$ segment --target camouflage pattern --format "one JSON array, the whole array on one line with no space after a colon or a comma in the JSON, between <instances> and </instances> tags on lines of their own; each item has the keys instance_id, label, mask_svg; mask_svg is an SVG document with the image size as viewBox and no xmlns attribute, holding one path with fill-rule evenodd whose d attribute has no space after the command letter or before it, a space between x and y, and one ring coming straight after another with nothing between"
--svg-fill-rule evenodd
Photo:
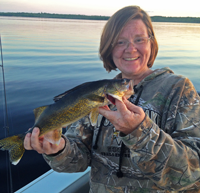
<instances>
[{"instance_id":1,"label":"camouflage pattern","mask_svg":"<svg viewBox=\"0 0 200 193\"><path fill-rule=\"evenodd\" d=\"M176 75L168 68L165 68L156 70L137 85L137 89L143 84L143 90L139 101L138 106L142 107L146 114L144 121L139 126L139 127L130 134L125 136L118 132L108 120L105 120L100 130L100 134L98 140L98 147L95 151L93 148L102 118L100 114L97 125L93 130L87 116L74 124L69 128L64 137L66 141L66 147L59 155L53 156L44 155L44 158L47 162L55 171L62 172L79 172L83 171L89 166L91 166L90 193L132 193L130 192L139 193L195 193L200 192L200 169L199 165L200 145L200 112L199 97L193 85L188 78ZM126 146L125 152L123 156L121 169L124 175L121 179L116 176L119 166L119 154L122 141ZM137 93L129 99L133 104L137 97Z\"/></svg>"}]
</instances>

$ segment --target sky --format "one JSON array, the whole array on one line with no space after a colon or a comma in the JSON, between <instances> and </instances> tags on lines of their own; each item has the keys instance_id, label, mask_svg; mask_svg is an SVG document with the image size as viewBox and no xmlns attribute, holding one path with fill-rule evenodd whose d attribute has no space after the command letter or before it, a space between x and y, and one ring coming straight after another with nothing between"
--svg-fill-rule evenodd
<instances>
[{"instance_id":1,"label":"sky","mask_svg":"<svg viewBox=\"0 0 200 193\"><path fill-rule=\"evenodd\" d=\"M137 5L146 11L147 11L150 16L156 16L154 15L164 16L187 17L187 16L194 17L200 17L200 10L198 0L164 0L166 1L160 0L141 0L137 1L131 0L0 0L0 12L30 12L35 13L44 12L48 13L71 14L95 15L110 16L118 10L123 7L131 5Z\"/></svg>"}]
</instances>

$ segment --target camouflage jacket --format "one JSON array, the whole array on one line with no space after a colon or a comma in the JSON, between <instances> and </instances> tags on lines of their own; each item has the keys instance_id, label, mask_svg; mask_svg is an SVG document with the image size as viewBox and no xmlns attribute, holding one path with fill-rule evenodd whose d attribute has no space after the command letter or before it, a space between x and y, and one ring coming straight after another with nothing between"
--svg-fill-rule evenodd
<instances>
[{"instance_id":1,"label":"camouflage jacket","mask_svg":"<svg viewBox=\"0 0 200 193\"><path fill-rule=\"evenodd\" d=\"M138 106L142 107L146 114L144 121L131 133L125 136L116 130L111 123L100 115L96 127L92 129L88 117L86 117L73 124L65 134L66 146L62 152L55 156L49 156L43 155L48 164L56 171L61 172L80 172L86 170L88 166L91 166L90 188L90 193L121 193L125 192L144 193L149 193L188 192L186 193L200 192L200 169L199 165L200 145L200 112L199 97L193 85L188 78L176 75L168 68L165 68L156 70L137 85L136 90L142 88L141 95L138 102ZM124 177L120 178L116 176L119 166L120 148L123 142L125 145L125 150L122 159L121 169ZM138 95L138 90L129 100L134 103ZM97 142L98 148L94 149L95 142Z\"/></svg>"}]
</instances>

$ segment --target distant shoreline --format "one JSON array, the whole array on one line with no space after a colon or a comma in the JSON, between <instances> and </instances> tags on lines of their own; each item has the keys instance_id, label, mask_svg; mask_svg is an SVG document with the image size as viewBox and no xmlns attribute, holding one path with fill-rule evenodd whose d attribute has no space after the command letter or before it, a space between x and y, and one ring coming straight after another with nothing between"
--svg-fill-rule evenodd
<instances>
[{"instance_id":1,"label":"distant shoreline","mask_svg":"<svg viewBox=\"0 0 200 193\"><path fill-rule=\"evenodd\" d=\"M17 12L0 12L0 16L17 17L23 17L42 18L46 18L65 19L73 19L92 20L107 20L111 17L107 16L87 15L71 14L61 14L43 13L44 12L39 13L35 13ZM151 16L151 20L154 22L169 22L186 23L200 23L200 17L174 17L156 16Z\"/></svg>"}]
</instances>

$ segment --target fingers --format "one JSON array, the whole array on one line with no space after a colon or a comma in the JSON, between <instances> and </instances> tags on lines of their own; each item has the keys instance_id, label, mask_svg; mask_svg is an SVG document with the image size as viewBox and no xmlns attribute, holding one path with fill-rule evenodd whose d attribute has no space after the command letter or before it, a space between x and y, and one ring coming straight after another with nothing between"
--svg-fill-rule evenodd
<instances>
[{"instance_id":1,"label":"fingers","mask_svg":"<svg viewBox=\"0 0 200 193\"><path fill-rule=\"evenodd\" d=\"M112 119L113 121L116 117L116 111L111 111L108 106L103 106L105 107L100 107L99 109L99 113L111 121ZM117 99L115 100L116 106L118 111L122 113L122 114L127 111L126 105L122 102Z\"/></svg>"},{"instance_id":2,"label":"fingers","mask_svg":"<svg viewBox=\"0 0 200 193\"><path fill-rule=\"evenodd\" d=\"M50 154L54 154L61 150L65 147L65 141L62 137L59 145L53 144L52 144L43 138L45 137L39 137L40 132L39 128L34 128L32 132L33 133L29 133L25 136L24 143L24 148L27 150L34 150L38 152L40 154L44 154L44 153L48 155Z\"/></svg>"},{"instance_id":3,"label":"fingers","mask_svg":"<svg viewBox=\"0 0 200 193\"><path fill-rule=\"evenodd\" d=\"M105 107L100 107L99 109L99 113L105 117L110 120L114 119L115 115L115 111L111 111L108 106L103 106Z\"/></svg>"},{"instance_id":4,"label":"fingers","mask_svg":"<svg viewBox=\"0 0 200 193\"><path fill-rule=\"evenodd\" d=\"M115 103L118 111L119 111L123 113L123 112L127 111L127 108L124 102L123 100L123 102L118 100L117 98L115 101Z\"/></svg>"},{"instance_id":5,"label":"fingers","mask_svg":"<svg viewBox=\"0 0 200 193\"><path fill-rule=\"evenodd\" d=\"M24 148L27 150L35 150L39 153L42 153L42 143L43 141L40 137L39 139L39 135L40 131L39 128L34 128L32 132L33 133L29 133L25 136L24 143Z\"/></svg>"},{"instance_id":6,"label":"fingers","mask_svg":"<svg viewBox=\"0 0 200 193\"><path fill-rule=\"evenodd\" d=\"M128 101L124 96L123 101L129 111L133 112L137 114L141 114L143 111L143 109L142 108L135 105L129 101Z\"/></svg>"},{"instance_id":7,"label":"fingers","mask_svg":"<svg viewBox=\"0 0 200 193\"><path fill-rule=\"evenodd\" d=\"M32 132L33 133L29 133L25 136L24 143L24 148L27 150L36 150L36 151L40 150L41 144L39 137L39 132L40 134L39 128L34 128Z\"/></svg>"},{"instance_id":8,"label":"fingers","mask_svg":"<svg viewBox=\"0 0 200 193\"><path fill-rule=\"evenodd\" d=\"M110 110L108 106L107 105L105 106L100 107L100 108L108 110Z\"/></svg>"},{"instance_id":9,"label":"fingers","mask_svg":"<svg viewBox=\"0 0 200 193\"><path fill-rule=\"evenodd\" d=\"M42 153L42 143L39 138L39 134L40 132L39 128L34 128L31 136L31 147L39 153Z\"/></svg>"},{"instance_id":10,"label":"fingers","mask_svg":"<svg viewBox=\"0 0 200 193\"><path fill-rule=\"evenodd\" d=\"M41 152L47 154L47 155L55 153L54 152L53 150L52 152L52 147L57 146L52 144L51 144L46 140L45 139L42 145L43 149L43 152Z\"/></svg>"},{"instance_id":11,"label":"fingers","mask_svg":"<svg viewBox=\"0 0 200 193\"><path fill-rule=\"evenodd\" d=\"M105 117L112 123L116 130L118 130L124 133L124 134L128 134L130 133L138 127L144 119L145 118L145 114L142 108L137 106L133 104L124 97L123 98L122 102L116 99L115 102L117 110L118 111L111 111L109 108L109 110L106 108L99 108L99 113L103 115Z\"/></svg>"},{"instance_id":12,"label":"fingers","mask_svg":"<svg viewBox=\"0 0 200 193\"><path fill-rule=\"evenodd\" d=\"M102 106L104 107L99 107L99 113L104 116L108 114L109 114L110 110L108 106Z\"/></svg>"},{"instance_id":13,"label":"fingers","mask_svg":"<svg viewBox=\"0 0 200 193\"><path fill-rule=\"evenodd\" d=\"M63 149L64 149L65 145L65 141L62 137L61 140L59 144L59 145L49 143L48 141L44 140L43 145L43 150L46 155L54 154Z\"/></svg>"},{"instance_id":14,"label":"fingers","mask_svg":"<svg viewBox=\"0 0 200 193\"><path fill-rule=\"evenodd\" d=\"M39 135L40 131L39 128L34 128L31 136L31 145L32 149L36 151L40 154L44 154L42 153L48 154L46 153L52 154L51 151L53 145L54 147L54 145L50 143L46 140L44 140L44 137L40 137L39 139Z\"/></svg>"},{"instance_id":15,"label":"fingers","mask_svg":"<svg viewBox=\"0 0 200 193\"><path fill-rule=\"evenodd\" d=\"M136 112L138 107L129 101L128 101L124 96L123 101L126 106L128 110L135 112L136 109Z\"/></svg>"},{"instance_id":16,"label":"fingers","mask_svg":"<svg viewBox=\"0 0 200 193\"><path fill-rule=\"evenodd\" d=\"M133 113L131 114L135 116L133 117L137 117L137 119L139 122L139 123L143 121L145 117L145 113L143 109L142 108L137 106L133 104L125 98L124 101L124 103L129 111Z\"/></svg>"},{"instance_id":17,"label":"fingers","mask_svg":"<svg viewBox=\"0 0 200 193\"><path fill-rule=\"evenodd\" d=\"M27 150L32 150L31 143L31 133L27 133L29 134L26 134L24 141L24 148Z\"/></svg>"}]
</instances>

